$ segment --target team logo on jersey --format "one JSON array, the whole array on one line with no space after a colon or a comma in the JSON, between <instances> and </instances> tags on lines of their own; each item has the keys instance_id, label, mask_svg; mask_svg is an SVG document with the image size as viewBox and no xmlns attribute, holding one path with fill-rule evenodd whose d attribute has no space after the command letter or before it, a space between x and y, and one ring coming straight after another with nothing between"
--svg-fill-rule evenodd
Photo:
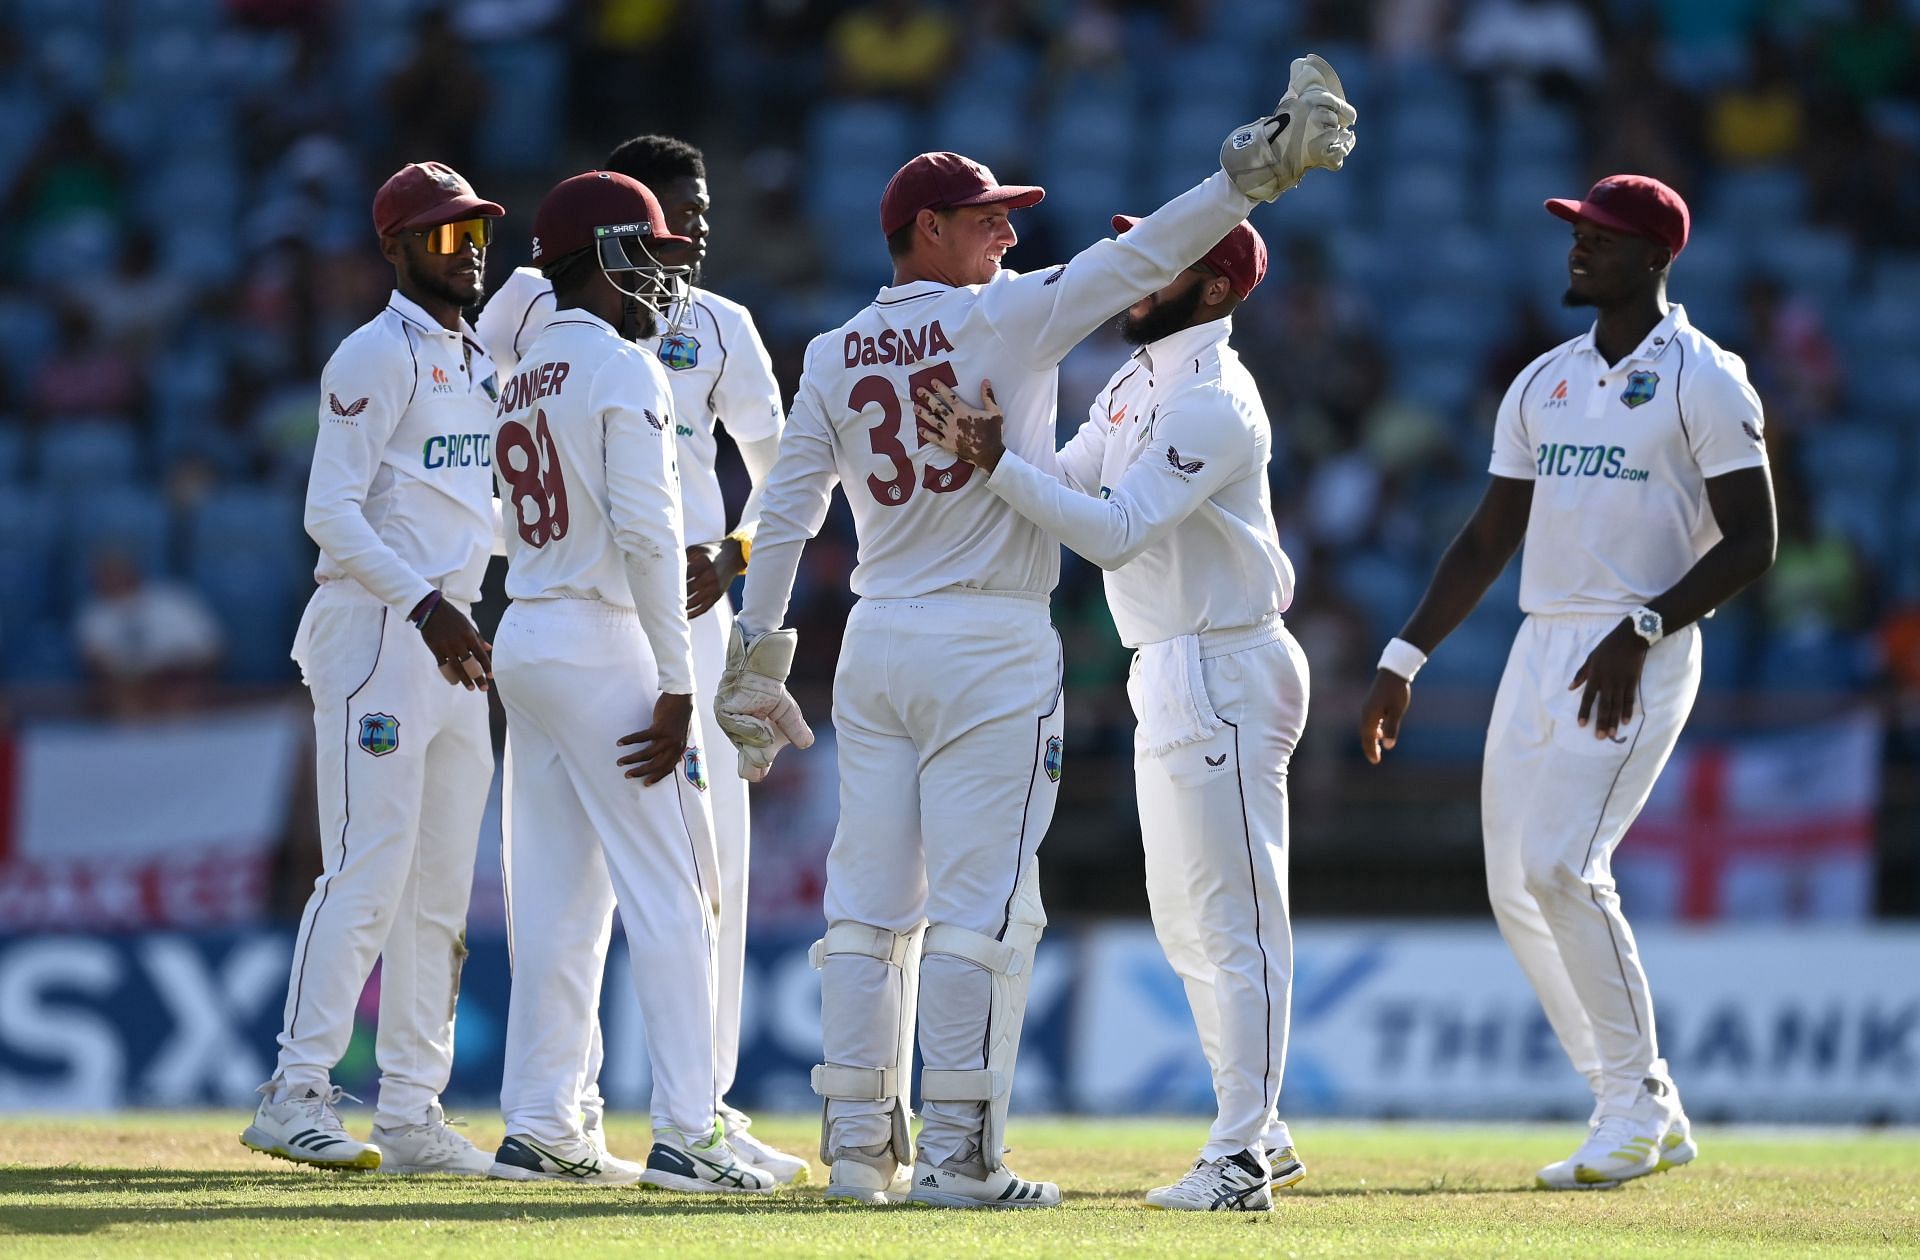
<instances>
[{"instance_id":1,"label":"team logo on jersey","mask_svg":"<svg viewBox=\"0 0 1920 1260\"><path fill-rule=\"evenodd\" d=\"M431 370L431 376L434 383L432 392L436 394L450 394L454 392L450 379L441 367L435 365Z\"/></svg>"},{"instance_id":2,"label":"team logo on jersey","mask_svg":"<svg viewBox=\"0 0 1920 1260\"><path fill-rule=\"evenodd\" d=\"M662 337L657 352L658 359L667 368L675 370L686 370L698 366L700 343L696 337L683 333L672 333Z\"/></svg>"},{"instance_id":3,"label":"team logo on jersey","mask_svg":"<svg viewBox=\"0 0 1920 1260\"><path fill-rule=\"evenodd\" d=\"M1167 452L1167 460L1171 469L1184 480L1201 471L1205 465L1205 460L1183 460L1176 448L1169 445Z\"/></svg>"},{"instance_id":4,"label":"team logo on jersey","mask_svg":"<svg viewBox=\"0 0 1920 1260\"><path fill-rule=\"evenodd\" d=\"M382 713L370 713L362 716L359 723L358 744L366 752L376 757L384 756L397 750L400 723L394 716Z\"/></svg>"},{"instance_id":5,"label":"team logo on jersey","mask_svg":"<svg viewBox=\"0 0 1920 1260\"><path fill-rule=\"evenodd\" d=\"M497 372L488 376L485 380L481 382L481 386L488 396L489 400L497 403L499 399L498 377Z\"/></svg>"},{"instance_id":6,"label":"team logo on jersey","mask_svg":"<svg viewBox=\"0 0 1920 1260\"><path fill-rule=\"evenodd\" d=\"M698 790L704 792L708 787L708 781L704 771L703 757L698 745L689 743L684 756L684 771L688 782Z\"/></svg>"},{"instance_id":7,"label":"team logo on jersey","mask_svg":"<svg viewBox=\"0 0 1920 1260\"><path fill-rule=\"evenodd\" d=\"M664 431L670 419L658 415L650 409L643 409L643 415L650 425L658 430Z\"/></svg>"},{"instance_id":8,"label":"team logo on jersey","mask_svg":"<svg viewBox=\"0 0 1920 1260\"><path fill-rule=\"evenodd\" d=\"M370 400L370 397L363 397L349 404L343 404L337 394L330 392L328 396L330 410L337 416L350 419L359 415L364 412Z\"/></svg>"},{"instance_id":9,"label":"team logo on jersey","mask_svg":"<svg viewBox=\"0 0 1920 1260\"><path fill-rule=\"evenodd\" d=\"M1741 425L1743 430L1756 445L1764 445L1764 440L1761 431L1751 422L1742 420Z\"/></svg>"},{"instance_id":10,"label":"team logo on jersey","mask_svg":"<svg viewBox=\"0 0 1920 1260\"><path fill-rule=\"evenodd\" d=\"M1047 738L1043 760L1043 769L1051 783L1059 783L1062 774L1063 758L1063 740L1061 736L1056 735Z\"/></svg>"},{"instance_id":11,"label":"team logo on jersey","mask_svg":"<svg viewBox=\"0 0 1920 1260\"><path fill-rule=\"evenodd\" d=\"M1622 402L1629 408L1636 408L1654 399L1660 377L1652 371L1635 371L1628 375L1626 388L1620 396Z\"/></svg>"},{"instance_id":12,"label":"team logo on jersey","mask_svg":"<svg viewBox=\"0 0 1920 1260\"><path fill-rule=\"evenodd\" d=\"M1568 404L1568 381L1563 378L1558 383L1550 395L1545 405L1549 408L1565 408Z\"/></svg>"}]
</instances>

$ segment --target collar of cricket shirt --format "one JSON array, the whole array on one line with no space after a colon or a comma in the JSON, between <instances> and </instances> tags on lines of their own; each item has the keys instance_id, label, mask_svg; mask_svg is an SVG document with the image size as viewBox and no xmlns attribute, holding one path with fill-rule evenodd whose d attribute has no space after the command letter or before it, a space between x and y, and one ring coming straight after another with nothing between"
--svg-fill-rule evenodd
<instances>
[{"instance_id":1,"label":"collar of cricket shirt","mask_svg":"<svg viewBox=\"0 0 1920 1260\"><path fill-rule=\"evenodd\" d=\"M1204 359L1209 351L1226 342L1231 332L1231 316L1179 330L1141 348L1138 355L1157 379L1178 374L1181 364Z\"/></svg>"},{"instance_id":2,"label":"collar of cricket shirt","mask_svg":"<svg viewBox=\"0 0 1920 1260\"><path fill-rule=\"evenodd\" d=\"M1684 308L1680 303L1670 303L1668 312L1647 334L1638 346L1614 367L1633 361L1652 361L1660 358L1677 336L1691 327ZM1594 340L1597 324L1592 326L1576 340L1572 348L1573 352L1599 356Z\"/></svg>"}]
</instances>

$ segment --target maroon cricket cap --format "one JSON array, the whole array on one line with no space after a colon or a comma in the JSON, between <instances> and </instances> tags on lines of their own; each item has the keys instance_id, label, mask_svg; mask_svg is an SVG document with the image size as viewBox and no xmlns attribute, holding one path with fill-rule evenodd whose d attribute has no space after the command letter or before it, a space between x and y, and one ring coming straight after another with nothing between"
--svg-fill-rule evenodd
<instances>
[{"instance_id":1,"label":"maroon cricket cap","mask_svg":"<svg viewBox=\"0 0 1920 1260\"><path fill-rule=\"evenodd\" d=\"M945 151L920 154L898 170L890 180L881 198L880 215L883 234L889 237L912 221L920 210L1005 203L1009 210L1031 207L1043 201L1046 192L1039 186L999 184L988 167L961 155Z\"/></svg>"},{"instance_id":2,"label":"maroon cricket cap","mask_svg":"<svg viewBox=\"0 0 1920 1260\"><path fill-rule=\"evenodd\" d=\"M1587 221L1612 230L1648 238L1667 247L1674 258L1679 255L1687 243L1690 227L1690 212L1679 194L1662 182L1649 176L1622 174L1607 177L1594 184L1582 201L1560 198L1546 200L1543 205L1553 215L1569 222Z\"/></svg>"},{"instance_id":3,"label":"maroon cricket cap","mask_svg":"<svg viewBox=\"0 0 1920 1260\"><path fill-rule=\"evenodd\" d=\"M1228 280L1237 297L1245 300L1266 275L1269 255L1263 239L1249 223L1242 222L1218 242L1198 262ZM1138 216L1114 215L1111 224L1120 233L1126 232L1141 221Z\"/></svg>"},{"instance_id":4,"label":"maroon cricket cap","mask_svg":"<svg viewBox=\"0 0 1920 1260\"><path fill-rule=\"evenodd\" d=\"M389 178L377 192L372 205L372 219L379 235L390 236L408 230L439 225L473 217L502 217L506 213L501 205L481 199L464 177L443 163L430 161L407 164Z\"/></svg>"},{"instance_id":5,"label":"maroon cricket cap","mask_svg":"<svg viewBox=\"0 0 1920 1260\"><path fill-rule=\"evenodd\" d=\"M596 229L615 228L613 235L638 236L665 244L691 245L690 239L670 233L655 195L638 181L617 172L593 170L563 180L546 194L536 212L533 225L532 260L537 264L548 263L596 243Z\"/></svg>"}]
</instances>

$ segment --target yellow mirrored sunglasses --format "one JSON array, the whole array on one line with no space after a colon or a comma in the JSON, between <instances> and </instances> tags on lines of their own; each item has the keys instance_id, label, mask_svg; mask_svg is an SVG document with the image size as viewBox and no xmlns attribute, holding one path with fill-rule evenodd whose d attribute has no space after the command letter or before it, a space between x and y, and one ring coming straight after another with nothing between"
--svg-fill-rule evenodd
<instances>
[{"instance_id":1,"label":"yellow mirrored sunglasses","mask_svg":"<svg viewBox=\"0 0 1920 1260\"><path fill-rule=\"evenodd\" d=\"M489 217L477 217L415 230L412 234L423 237L428 253L444 255L456 253L464 241L471 241L476 250L483 250L490 244L493 233L493 219Z\"/></svg>"}]
</instances>

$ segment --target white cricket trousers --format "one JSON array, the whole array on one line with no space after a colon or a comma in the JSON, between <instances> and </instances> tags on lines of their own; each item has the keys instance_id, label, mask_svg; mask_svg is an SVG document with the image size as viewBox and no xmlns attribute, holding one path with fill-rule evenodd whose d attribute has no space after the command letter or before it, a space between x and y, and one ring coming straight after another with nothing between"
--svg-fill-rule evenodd
<instances>
[{"instance_id":1,"label":"white cricket trousers","mask_svg":"<svg viewBox=\"0 0 1920 1260\"><path fill-rule=\"evenodd\" d=\"M653 1073L652 1122L702 1141L714 1124L713 925L702 855L713 843L705 794L689 773L698 755L687 757L675 774L650 787L624 776L617 739L649 725L658 696L657 669L635 613L594 600L516 600L505 613L495 639L494 667L512 738L507 826L511 827L509 928L513 969L501 1107L507 1130L555 1143L581 1135L581 1102L615 905L619 905Z\"/></svg>"},{"instance_id":2,"label":"white cricket trousers","mask_svg":"<svg viewBox=\"0 0 1920 1260\"><path fill-rule=\"evenodd\" d=\"M855 921L906 934L926 920L1000 939L1009 924L1016 885L1032 861L1053 815L1062 755L1061 654L1044 598L954 591L913 599L862 599L849 616L835 678L833 712L840 776L840 816L828 861L824 905L827 922ZM901 996L894 969L881 960L836 953L822 972L822 1031L825 1062L861 1066L893 1065ZM949 954L927 954L920 968L917 1028L926 1069L985 1069L992 981L985 969ZM983 1103L925 1104L919 1157L939 1165L979 1141L984 1117ZM890 1102L830 1101L831 1150L888 1143Z\"/></svg>"},{"instance_id":3,"label":"white cricket trousers","mask_svg":"<svg viewBox=\"0 0 1920 1260\"><path fill-rule=\"evenodd\" d=\"M309 602L293 647L315 705L316 792L324 867L304 910L295 943L276 1074L292 1086L324 1087L350 1042L357 1005L376 957L384 954L375 1053L381 1076L375 1123L393 1126L423 1122L450 1078L454 1038L454 1005L466 952L465 927L478 834L494 769L486 694L447 683L414 626L355 582L323 582Z\"/></svg>"},{"instance_id":4,"label":"white cricket trousers","mask_svg":"<svg viewBox=\"0 0 1920 1260\"><path fill-rule=\"evenodd\" d=\"M699 727L698 743L706 759L707 794L713 821L715 854L703 871L713 870L712 884L719 890L716 936L715 1068L719 1095L723 1102L736 1077L739 1052L749 885L750 821L747 782L738 775L731 744L714 723L713 709L734 617L729 599L723 597L709 612L691 623L696 686L695 717ZM605 1109L598 1083L604 1062L603 1034L596 1012L581 1110L596 1126Z\"/></svg>"},{"instance_id":5,"label":"white cricket trousers","mask_svg":"<svg viewBox=\"0 0 1920 1260\"><path fill-rule=\"evenodd\" d=\"M1204 687L1215 714L1227 724L1207 739L1152 756L1136 736L1135 776L1150 909L1155 931L1170 964L1183 983L1212 1078L1218 1111L1201 1157L1209 1160L1266 1145L1282 1149L1293 1142L1277 1111L1287 1051L1293 969L1288 886L1288 778L1290 759L1305 727L1311 687L1305 653L1277 617L1257 626L1202 635L1201 662ZM1137 664L1128 684L1136 715L1143 710Z\"/></svg>"},{"instance_id":6,"label":"white cricket trousers","mask_svg":"<svg viewBox=\"0 0 1920 1260\"><path fill-rule=\"evenodd\" d=\"M1688 625L1648 649L1632 720L1607 739L1576 723L1582 691L1568 687L1594 647L1622 621L1623 613L1527 617L1510 654L1491 716L1483 773L1482 808L1488 890L1495 917L1573 1065L1587 1078L1602 1109L1630 1107L1644 1077L1662 1074L1648 981L1611 875L1612 852L1642 808L1674 747L1699 689L1701 654L1700 628Z\"/></svg>"}]
</instances>

